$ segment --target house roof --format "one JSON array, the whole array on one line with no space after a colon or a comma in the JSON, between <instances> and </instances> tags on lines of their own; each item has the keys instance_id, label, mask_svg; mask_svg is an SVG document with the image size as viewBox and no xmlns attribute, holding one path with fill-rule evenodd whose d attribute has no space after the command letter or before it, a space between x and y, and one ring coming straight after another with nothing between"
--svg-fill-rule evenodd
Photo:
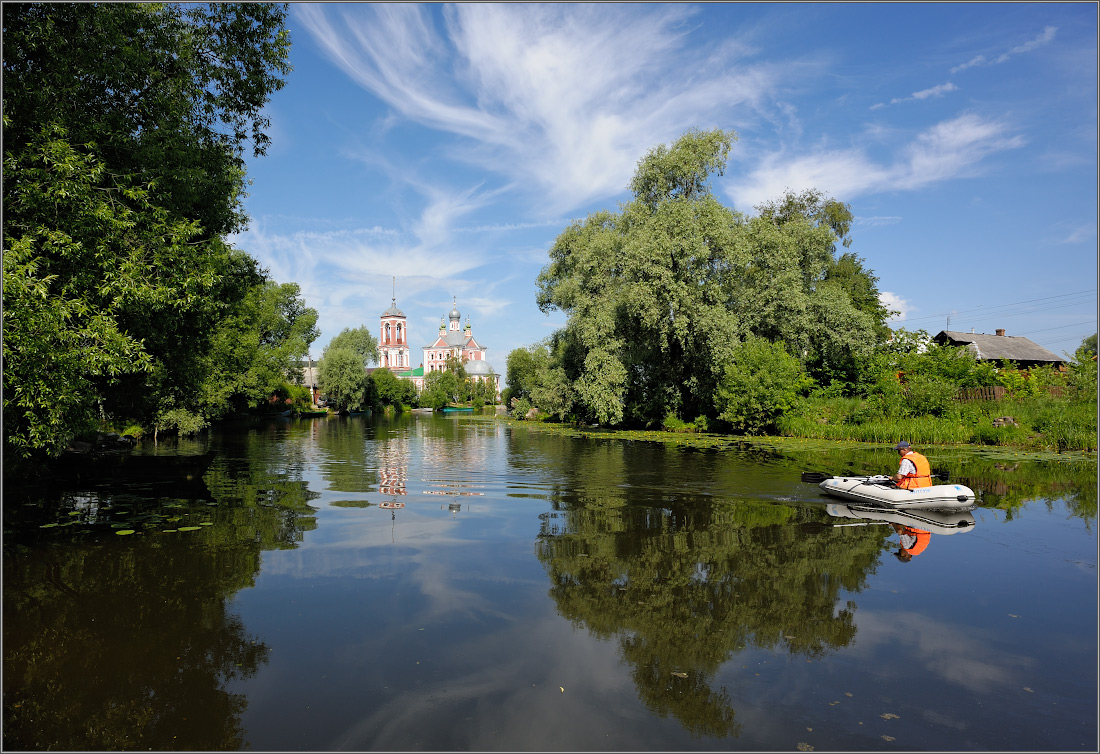
<instances>
[{"instance_id":1,"label":"house roof","mask_svg":"<svg viewBox=\"0 0 1100 754\"><path fill-rule=\"evenodd\" d=\"M961 332L955 331L940 331L934 338L935 342L958 346L965 346L980 360L984 361L1005 359L1017 362L1063 363L1065 360L1039 345L1022 336L994 335Z\"/></svg>"}]
</instances>

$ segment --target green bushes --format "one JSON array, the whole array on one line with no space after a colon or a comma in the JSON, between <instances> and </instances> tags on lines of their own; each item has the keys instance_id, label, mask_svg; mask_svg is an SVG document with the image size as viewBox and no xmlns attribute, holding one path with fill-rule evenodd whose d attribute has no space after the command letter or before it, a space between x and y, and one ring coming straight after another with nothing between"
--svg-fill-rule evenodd
<instances>
[{"instance_id":1,"label":"green bushes","mask_svg":"<svg viewBox=\"0 0 1100 754\"><path fill-rule=\"evenodd\" d=\"M812 385L798 360L788 354L783 345L751 336L734 348L733 362L727 366L717 389L715 400L720 419L729 423L734 430L750 434L758 434L775 426L776 419L791 408L801 392Z\"/></svg>"},{"instance_id":2,"label":"green bushes","mask_svg":"<svg viewBox=\"0 0 1100 754\"><path fill-rule=\"evenodd\" d=\"M906 439L919 444L971 444L1009 446L1038 450L1097 450L1096 402L1077 398L1058 398L1044 394L1038 396L946 405L938 416L931 413L916 416L903 411L897 417L886 414L882 409L892 405L891 397L875 396L865 400L823 397L819 394L802 399L787 413L778 418L775 429L783 436L837 440L848 440L881 443ZM992 422L999 417L1011 417L1012 423L995 427Z\"/></svg>"}]
</instances>

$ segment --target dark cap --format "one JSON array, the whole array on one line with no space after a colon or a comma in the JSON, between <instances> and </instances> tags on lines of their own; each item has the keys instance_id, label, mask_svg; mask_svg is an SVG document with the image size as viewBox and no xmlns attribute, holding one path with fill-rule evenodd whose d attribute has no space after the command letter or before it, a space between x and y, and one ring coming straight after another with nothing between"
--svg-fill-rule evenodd
<instances>
[{"instance_id":1,"label":"dark cap","mask_svg":"<svg viewBox=\"0 0 1100 754\"><path fill-rule=\"evenodd\" d=\"M911 444L907 441L902 440L895 446L895 450L899 450L905 448L909 448Z\"/></svg>"}]
</instances>

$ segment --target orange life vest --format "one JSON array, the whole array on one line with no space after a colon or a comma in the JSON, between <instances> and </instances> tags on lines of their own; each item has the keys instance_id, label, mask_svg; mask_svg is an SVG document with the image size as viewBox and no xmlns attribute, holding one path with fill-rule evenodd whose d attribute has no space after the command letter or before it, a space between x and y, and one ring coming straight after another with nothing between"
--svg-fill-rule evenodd
<instances>
[{"instance_id":1,"label":"orange life vest","mask_svg":"<svg viewBox=\"0 0 1100 754\"><path fill-rule=\"evenodd\" d=\"M898 487L902 489L912 489L932 486L931 480L930 465L926 458L922 455L911 450L901 458L911 461L914 465L916 470L916 474L908 474L898 483Z\"/></svg>"}]
</instances>

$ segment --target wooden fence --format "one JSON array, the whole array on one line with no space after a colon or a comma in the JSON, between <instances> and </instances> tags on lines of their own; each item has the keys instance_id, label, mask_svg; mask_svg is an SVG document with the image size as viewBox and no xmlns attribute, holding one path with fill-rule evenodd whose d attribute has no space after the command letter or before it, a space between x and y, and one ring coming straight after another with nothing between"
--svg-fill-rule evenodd
<instances>
[{"instance_id":1,"label":"wooden fence","mask_svg":"<svg viewBox=\"0 0 1100 754\"><path fill-rule=\"evenodd\" d=\"M986 387L968 388L963 388L958 390L956 400L967 402L970 401L993 401L1000 400L1005 396L1007 389L1003 386L984 386Z\"/></svg>"},{"instance_id":2,"label":"wooden fence","mask_svg":"<svg viewBox=\"0 0 1100 754\"><path fill-rule=\"evenodd\" d=\"M956 400L965 402L974 401L999 401L1007 395L1007 389L1003 386L987 386L974 388L962 388L957 391ZM1071 397L1076 394L1076 390L1073 386L1054 385L1045 387L1046 392L1050 395L1056 397Z\"/></svg>"}]
</instances>

